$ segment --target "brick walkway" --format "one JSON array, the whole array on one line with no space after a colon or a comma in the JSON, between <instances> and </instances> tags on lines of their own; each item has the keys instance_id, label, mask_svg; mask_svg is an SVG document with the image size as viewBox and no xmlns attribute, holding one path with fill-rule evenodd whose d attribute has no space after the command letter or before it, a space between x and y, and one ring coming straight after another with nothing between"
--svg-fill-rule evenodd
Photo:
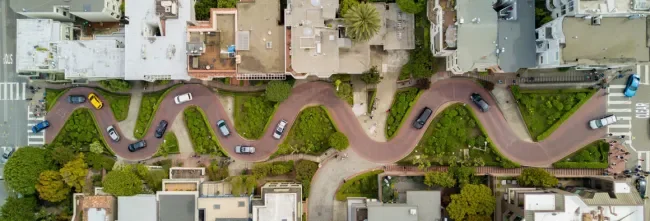
<instances>
[{"instance_id":1,"label":"brick walkway","mask_svg":"<svg viewBox=\"0 0 650 221\"><path fill-rule=\"evenodd\" d=\"M266 90L266 85L248 86L237 86L225 84L220 81L204 81L198 80L182 81L178 81L172 81L168 84L160 85L155 85L157 84L147 82L144 92L150 92L162 90L166 89L176 84L180 84L184 82L202 84L209 87L228 91L239 92L258 92ZM87 84L56 83L55 83L35 82L29 84L32 86L55 89L59 89L75 87L95 87L103 89L108 90L100 85L99 82L90 82ZM125 94L132 93L136 90L143 90L140 88L133 88L126 92L114 92L120 94Z\"/></svg>"},{"instance_id":2,"label":"brick walkway","mask_svg":"<svg viewBox=\"0 0 650 221\"><path fill-rule=\"evenodd\" d=\"M440 166L432 167L428 168L424 171L415 166L407 166L392 165L388 166L383 166L384 171L392 174L399 175L422 175L427 172L438 171L447 171L448 167ZM548 172L557 177L570 177L593 176L599 176L603 175L606 170L604 169L566 169L544 168ZM514 168L506 169L508 168L490 167L475 167L476 175L484 175L489 174L495 176L518 176L524 168Z\"/></svg>"}]
</instances>

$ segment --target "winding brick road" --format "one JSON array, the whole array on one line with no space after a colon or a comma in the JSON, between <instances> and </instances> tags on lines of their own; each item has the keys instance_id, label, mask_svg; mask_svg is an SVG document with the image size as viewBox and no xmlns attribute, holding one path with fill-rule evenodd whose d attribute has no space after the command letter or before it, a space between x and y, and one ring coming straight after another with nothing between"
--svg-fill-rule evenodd
<instances>
[{"instance_id":1,"label":"winding brick road","mask_svg":"<svg viewBox=\"0 0 650 221\"><path fill-rule=\"evenodd\" d=\"M332 85L322 82L312 82L299 85L294 88L290 97L280 105L264 135L260 140L255 141L243 139L236 133L233 122L229 122L225 111L215 94L210 89L198 84L186 84L175 89L163 100L148 132L145 137L148 147L142 150L132 153L127 150L127 145L135 141L123 139L117 143L112 143L104 129L110 125L117 125L106 100L102 99L105 103L105 108L96 111L88 102L80 105L69 104L65 99L71 94L81 94L86 95L93 90L89 88L73 88L61 97L46 117L51 123L51 127L47 130L46 139L49 144L63 126L69 115L75 108L87 107L94 112L104 137L117 155L130 160L146 159L155 153L162 140L153 137L154 129L160 120L170 121L187 107L191 105L199 106L207 114L212 130L217 131L215 122L220 119L226 119L228 126L235 133L228 138L218 137L222 146L233 158L249 161L261 161L268 158L282 141L274 140L271 135L278 120L284 119L289 122L287 132L302 108L314 105L325 105L340 130L348 136L351 148L361 156L373 162L384 163L394 162L409 154L420 139L425 130L417 130L410 126L416 116L425 105L438 113L441 106L449 102L464 102L476 109L469 99L470 92L479 92L493 108L487 113L476 112L480 121L487 131L489 136L503 155L517 163L530 166L546 166L577 150L595 140L604 137L606 130L590 130L587 126L587 121L605 115L605 96L594 96L587 102L569 119L549 137L538 143L532 143L520 140L514 134L496 104L495 100L479 85L469 79L449 79L436 82L419 99L398 133L393 139L384 143L374 141L367 136L348 104L336 97ZM258 149L254 155L235 155L233 147L240 144L253 145ZM193 94L193 101L179 105L173 102L174 96L189 92Z\"/></svg>"}]
</instances>

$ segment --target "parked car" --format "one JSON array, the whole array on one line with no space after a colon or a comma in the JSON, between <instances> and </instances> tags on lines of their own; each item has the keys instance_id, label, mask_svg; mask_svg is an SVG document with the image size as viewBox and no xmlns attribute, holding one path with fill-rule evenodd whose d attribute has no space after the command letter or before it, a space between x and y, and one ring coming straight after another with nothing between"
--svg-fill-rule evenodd
<instances>
[{"instance_id":1,"label":"parked car","mask_svg":"<svg viewBox=\"0 0 650 221\"><path fill-rule=\"evenodd\" d=\"M12 147L4 147L3 153L2 157L4 162L6 162L12 155L15 151L16 150Z\"/></svg>"},{"instance_id":2,"label":"parked car","mask_svg":"<svg viewBox=\"0 0 650 221\"><path fill-rule=\"evenodd\" d=\"M49 121L45 120L45 121L40 122L32 127L32 131L33 133L37 133L49 127L50 125Z\"/></svg>"},{"instance_id":3,"label":"parked car","mask_svg":"<svg viewBox=\"0 0 650 221\"><path fill-rule=\"evenodd\" d=\"M635 185L636 187L638 192L640 193L641 198L645 199L646 195L647 182L645 178L646 177L641 177L637 179L636 178Z\"/></svg>"},{"instance_id":4,"label":"parked car","mask_svg":"<svg viewBox=\"0 0 650 221\"><path fill-rule=\"evenodd\" d=\"M192 94L190 93L185 93L187 94L183 94L176 96L174 100L176 104L181 104L192 100Z\"/></svg>"},{"instance_id":5,"label":"parked car","mask_svg":"<svg viewBox=\"0 0 650 221\"><path fill-rule=\"evenodd\" d=\"M489 106L487 102L477 93L472 93L470 97L470 98L478 107L482 112L486 112L489 110Z\"/></svg>"},{"instance_id":6,"label":"parked car","mask_svg":"<svg viewBox=\"0 0 650 221\"><path fill-rule=\"evenodd\" d=\"M156 138L162 138L167 128L168 124L169 123L165 120L161 120L155 131L155 134L154 134Z\"/></svg>"},{"instance_id":7,"label":"parked car","mask_svg":"<svg viewBox=\"0 0 650 221\"><path fill-rule=\"evenodd\" d=\"M432 110L430 108L426 107L421 111L421 112L416 119L413 124L413 127L417 129L422 129L432 114Z\"/></svg>"},{"instance_id":8,"label":"parked car","mask_svg":"<svg viewBox=\"0 0 650 221\"><path fill-rule=\"evenodd\" d=\"M592 129L596 129L609 125L613 124L617 122L617 119L615 115L610 115L603 117L603 118L591 120L589 123L589 127Z\"/></svg>"},{"instance_id":9,"label":"parked car","mask_svg":"<svg viewBox=\"0 0 650 221\"><path fill-rule=\"evenodd\" d=\"M247 146L239 145L235 147L235 152L239 154L253 154L255 151L255 147L249 146Z\"/></svg>"},{"instance_id":10,"label":"parked car","mask_svg":"<svg viewBox=\"0 0 650 221\"><path fill-rule=\"evenodd\" d=\"M228 137L230 134L230 132L227 126L227 125L223 119L218 121L217 122L216 124L220 132L224 137Z\"/></svg>"},{"instance_id":11,"label":"parked car","mask_svg":"<svg viewBox=\"0 0 650 221\"><path fill-rule=\"evenodd\" d=\"M280 139L287 124L287 121L283 120L281 120L277 125L275 130L273 134L273 137L276 139Z\"/></svg>"},{"instance_id":12,"label":"parked car","mask_svg":"<svg viewBox=\"0 0 650 221\"><path fill-rule=\"evenodd\" d=\"M85 102L86 101L86 97L82 95L71 95L69 96L68 97L68 102L72 104L80 104Z\"/></svg>"},{"instance_id":13,"label":"parked car","mask_svg":"<svg viewBox=\"0 0 650 221\"><path fill-rule=\"evenodd\" d=\"M135 143L131 144L128 146L128 150L131 152L134 152L138 150L142 149L146 147L146 141L142 140Z\"/></svg>"},{"instance_id":14,"label":"parked car","mask_svg":"<svg viewBox=\"0 0 650 221\"><path fill-rule=\"evenodd\" d=\"M108 135L109 133L109 137L115 142L118 142L120 140L120 136L119 135L113 126L112 125L108 127L107 126L107 130L106 128Z\"/></svg>"},{"instance_id":15,"label":"parked car","mask_svg":"<svg viewBox=\"0 0 650 221\"><path fill-rule=\"evenodd\" d=\"M624 95L627 97L631 97L635 96L637 90L640 83L640 76L637 74L632 74L628 79L624 91Z\"/></svg>"},{"instance_id":16,"label":"parked car","mask_svg":"<svg viewBox=\"0 0 650 221\"><path fill-rule=\"evenodd\" d=\"M103 107L103 103L96 94L92 93L91 92L88 96L88 99L93 106L97 109L101 109Z\"/></svg>"}]
</instances>

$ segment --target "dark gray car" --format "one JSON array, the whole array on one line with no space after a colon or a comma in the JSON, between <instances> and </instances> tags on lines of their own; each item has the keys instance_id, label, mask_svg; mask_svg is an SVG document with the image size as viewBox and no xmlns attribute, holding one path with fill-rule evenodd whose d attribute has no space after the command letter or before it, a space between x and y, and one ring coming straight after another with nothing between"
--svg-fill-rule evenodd
<instances>
[{"instance_id":1,"label":"dark gray car","mask_svg":"<svg viewBox=\"0 0 650 221\"><path fill-rule=\"evenodd\" d=\"M486 112L489 110L489 106L487 102L477 93L472 93L470 97L470 98L478 107L482 112Z\"/></svg>"},{"instance_id":2,"label":"dark gray car","mask_svg":"<svg viewBox=\"0 0 650 221\"><path fill-rule=\"evenodd\" d=\"M421 111L421 112L416 119L413 124L413 127L417 129L422 129L432 114L432 110L430 108L426 107Z\"/></svg>"},{"instance_id":3,"label":"dark gray car","mask_svg":"<svg viewBox=\"0 0 650 221\"><path fill-rule=\"evenodd\" d=\"M77 104L84 103L86 101L86 97L83 95L71 95L69 96L68 97L68 102L73 104Z\"/></svg>"}]
</instances>

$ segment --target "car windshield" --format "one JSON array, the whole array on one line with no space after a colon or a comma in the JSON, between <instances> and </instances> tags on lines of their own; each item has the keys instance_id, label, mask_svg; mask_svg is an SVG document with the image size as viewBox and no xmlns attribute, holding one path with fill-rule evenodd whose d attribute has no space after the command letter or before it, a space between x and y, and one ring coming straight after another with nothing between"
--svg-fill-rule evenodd
<instances>
[{"instance_id":1,"label":"car windshield","mask_svg":"<svg viewBox=\"0 0 650 221\"><path fill-rule=\"evenodd\" d=\"M632 85L628 88L630 91L636 91L637 89L637 87Z\"/></svg>"},{"instance_id":2,"label":"car windshield","mask_svg":"<svg viewBox=\"0 0 650 221\"><path fill-rule=\"evenodd\" d=\"M600 127L604 126L602 124L602 120L596 120L596 126L600 128Z\"/></svg>"}]
</instances>

